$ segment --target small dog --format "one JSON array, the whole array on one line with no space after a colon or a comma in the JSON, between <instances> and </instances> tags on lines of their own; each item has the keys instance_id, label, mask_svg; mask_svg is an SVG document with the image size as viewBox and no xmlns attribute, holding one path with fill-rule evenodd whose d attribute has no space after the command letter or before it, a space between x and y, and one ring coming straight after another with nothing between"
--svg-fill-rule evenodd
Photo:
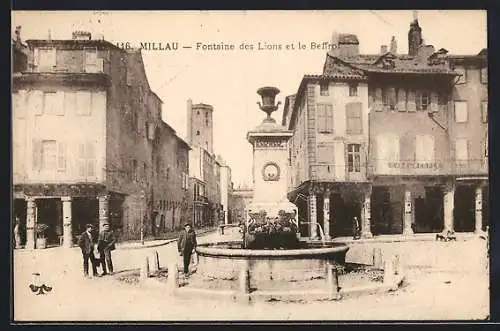
<instances>
[{"instance_id":1,"label":"small dog","mask_svg":"<svg viewBox=\"0 0 500 331\"><path fill-rule=\"evenodd\" d=\"M436 240L439 241L449 241L453 240L456 241L456 237L454 232L449 230L436 234Z\"/></svg>"}]
</instances>

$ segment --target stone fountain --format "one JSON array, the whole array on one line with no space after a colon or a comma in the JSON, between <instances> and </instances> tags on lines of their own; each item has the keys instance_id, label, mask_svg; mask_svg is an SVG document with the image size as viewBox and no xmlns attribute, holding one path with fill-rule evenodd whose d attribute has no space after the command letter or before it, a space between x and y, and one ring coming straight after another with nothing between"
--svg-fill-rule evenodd
<instances>
[{"instance_id":1,"label":"stone fountain","mask_svg":"<svg viewBox=\"0 0 500 331\"><path fill-rule=\"evenodd\" d=\"M287 199L288 143L293 133L277 123L270 115L278 109L280 103L275 103L276 95L281 91L274 87L262 87L257 92L263 100L257 104L268 115L259 126L248 132L247 139L253 148L253 174L254 192L253 199L246 209L246 222L241 241L199 245L197 249L199 260L197 273L207 278L229 280L248 278L249 288L259 288L266 283L269 287L269 281L297 282L320 278L328 278L332 265L343 265L348 248L345 244L331 243L314 243L300 239L297 207Z\"/></svg>"}]
</instances>

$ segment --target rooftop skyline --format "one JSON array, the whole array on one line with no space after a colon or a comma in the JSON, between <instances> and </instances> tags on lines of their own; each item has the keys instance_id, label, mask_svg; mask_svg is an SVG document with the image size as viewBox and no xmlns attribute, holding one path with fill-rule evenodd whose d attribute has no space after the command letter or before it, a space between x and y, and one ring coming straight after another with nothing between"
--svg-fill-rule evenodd
<instances>
[{"instance_id":1,"label":"rooftop skyline","mask_svg":"<svg viewBox=\"0 0 500 331\"><path fill-rule=\"evenodd\" d=\"M312 42L319 44L330 41L333 32L357 34L361 54L379 54L381 45L390 45L391 37L395 35L398 53L406 54L408 50L408 30L414 14L411 10L405 11L367 11L294 11L166 12L12 12L12 27L22 26L21 35L22 39L70 39L74 30L85 30L114 44L129 42L133 47L148 42L166 45L173 42L179 42L179 49L175 51L159 50L143 50L144 64L151 89L163 100L163 119L176 130L181 138L186 139L186 102L191 98L194 104L203 103L214 106L214 152L221 155L232 170L232 180L236 186L250 184L252 179L252 159L251 146L246 140L247 132L260 124L265 115L256 104L260 99L256 92L258 88L269 85L278 87L282 92L276 98L283 103L272 116L280 123L285 96L295 93L304 74L321 74L327 50L310 48ZM436 49L445 48L450 54L463 55L476 55L487 45L486 11L439 10L435 11L418 11L418 18L425 44L434 45ZM234 50L211 50L209 45L219 46L234 45ZM240 50L241 43L255 45L253 50ZM308 46L303 50L296 49L299 42ZM286 49L287 44L295 44L295 49ZM456 28L461 26L468 26L466 31ZM281 44L283 49L277 51L275 46Z\"/></svg>"}]
</instances>

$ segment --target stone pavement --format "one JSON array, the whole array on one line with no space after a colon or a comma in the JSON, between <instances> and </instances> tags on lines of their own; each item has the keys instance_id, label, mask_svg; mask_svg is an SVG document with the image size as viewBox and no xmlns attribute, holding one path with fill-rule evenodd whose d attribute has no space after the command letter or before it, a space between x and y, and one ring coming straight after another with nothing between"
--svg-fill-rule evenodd
<instances>
[{"instance_id":1,"label":"stone pavement","mask_svg":"<svg viewBox=\"0 0 500 331\"><path fill-rule=\"evenodd\" d=\"M429 258L420 267L416 265L409 269L408 286L391 294L369 296L335 302L290 303L280 302L260 303L249 306L200 298L196 300L170 297L166 292L142 284L132 285L122 283L111 277L83 279L80 252L76 249L63 250L49 249L32 252L20 250L14 252L14 315L16 321L108 321L112 320L125 321L224 320L340 320L447 319L485 319L489 310L489 280L484 261L484 241L471 240L441 246L425 242L408 243L408 251L423 252L423 256L443 255L460 261L461 268L444 270L434 263L440 260ZM161 265L166 266L174 259L179 259L175 244L171 243L163 246L129 250L117 250L113 252L115 271L137 268L143 259L154 251L158 251ZM41 280L54 288L48 295L33 295L28 287L32 279L31 272L41 272ZM238 237L235 233L223 235L212 233L199 238L200 242L226 241ZM467 269L467 273L459 272Z\"/></svg>"}]
</instances>

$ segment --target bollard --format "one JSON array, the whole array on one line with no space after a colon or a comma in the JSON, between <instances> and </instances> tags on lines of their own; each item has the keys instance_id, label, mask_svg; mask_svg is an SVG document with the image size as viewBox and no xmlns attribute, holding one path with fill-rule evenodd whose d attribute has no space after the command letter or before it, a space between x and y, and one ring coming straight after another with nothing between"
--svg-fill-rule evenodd
<instances>
[{"instance_id":1,"label":"bollard","mask_svg":"<svg viewBox=\"0 0 500 331\"><path fill-rule=\"evenodd\" d=\"M146 256L141 267L140 272L140 278L143 280L148 278L149 276L149 260Z\"/></svg>"},{"instance_id":2,"label":"bollard","mask_svg":"<svg viewBox=\"0 0 500 331\"><path fill-rule=\"evenodd\" d=\"M338 278L338 271L335 265L329 264L327 266L327 289L329 294L329 298L332 299L336 300L341 298L340 294L340 290Z\"/></svg>"},{"instance_id":3,"label":"bollard","mask_svg":"<svg viewBox=\"0 0 500 331\"><path fill-rule=\"evenodd\" d=\"M241 269L240 271L239 280L239 293L236 298L239 303L246 304L250 304L251 302L250 289L251 291L250 284L250 277L251 277L248 263L245 263Z\"/></svg>"},{"instance_id":4,"label":"bollard","mask_svg":"<svg viewBox=\"0 0 500 331\"><path fill-rule=\"evenodd\" d=\"M401 277L405 276L406 268L405 264L405 260L404 255L396 255L397 259L395 265L395 274Z\"/></svg>"},{"instance_id":5,"label":"bollard","mask_svg":"<svg viewBox=\"0 0 500 331\"><path fill-rule=\"evenodd\" d=\"M373 251L373 264L374 268L379 269L383 268L382 267L382 252L381 248L374 248Z\"/></svg>"},{"instance_id":6,"label":"bollard","mask_svg":"<svg viewBox=\"0 0 500 331\"><path fill-rule=\"evenodd\" d=\"M394 285L395 280L394 269L394 261L390 260L385 260L384 263L384 277L383 281L385 285Z\"/></svg>"},{"instance_id":7,"label":"bollard","mask_svg":"<svg viewBox=\"0 0 500 331\"><path fill-rule=\"evenodd\" d=\"M150 268L150 273L153 274L157 273L160 269L159 263L159 259L158 252L156 251L154 251L152 256Z\"/></svg>"},{"instance_id":8,"label":"bollard","mask_svg":"<svg viewBox=\"0 0 500 331\"><path fill-rule=\"evenodd\" d=\"M176 263L174 263L170 265L169 264L168 269L167 286L169 290L173 292L174 291L179 287L179 276L178 267Z\"/></svg>"},{"instance_id":9,"label":"bollard","mask_svg":"<svg viewBox=\"0 0 500 331\"><path fill-rule=\"evenodd\" d=\"M239 288L241 293L244 294L249 294L250 292L250 272L249 268L247 264L245 264L241 269L239 278L240 284Z\"/></svg>"},{"instance_id":10,"label":"bollard","mask_svg":"<svg viewBox=\"0 0 500 331\"><path fill-rule=\"evenodd\" d=\"M400 269L400 263L401 263L399 254L396 254L394 257L394 273L395 275L399 275Z\"/></svg>"}]
</instances>

